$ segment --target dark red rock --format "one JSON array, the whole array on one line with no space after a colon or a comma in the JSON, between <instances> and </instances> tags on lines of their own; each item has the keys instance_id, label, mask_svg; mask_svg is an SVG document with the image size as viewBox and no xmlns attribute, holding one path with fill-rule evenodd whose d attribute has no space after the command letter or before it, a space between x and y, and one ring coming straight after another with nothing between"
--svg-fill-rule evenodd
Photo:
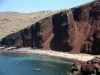
<instances>
[{"instance_id":1,"label":"dark red rock","mask_svg":"<svg viewBox=\"0 0 100 75\"><path fill-rule=\"evenodd\" d=\"M43 46L43 44L50 35L52 32L52 17L48 17L44 19L39 21L36 23L18 32L11 34L4 38L2 40L0 43L2 45L9 46L7 47L12 46L27 47L31 47L34 48L32 47L42 48Z\"/></svg>"},{"instance_id":2,"label":"dark red rock","mask_svg":"<svg viewBox=\"0 0 100 75\"><path fill-rule=\"evenodd\" d=\"M9 35L1 40L0 43L1 46L5 45L6 46L10 46L27 47L35 47L43 49L49 49L61 51L65 51L73 53L78 53L82 52L83 53L96 54L100 54L100 20L100 1L94 1L89 3L88 3L84 5L79 6L68 10L64 10L49 17L47 17L26 28L20 31Z\"/></svg>"},{"instance_id":3,"label":"dark red rock","mask_svg":"<svg viewBox=\"0 0 100 75\"><path fill-rule=\"evenodd\" d=\"M86 65L85 63L81 65L81 71L86 71L87 70Z\"/></svg>"},{"instance_id":4,"label":"dark red rock","mask_svg":"<svg viewBox=\"0 0 100 75\"><path fill-rule=\"evenodd\" d=\"M100 59L99 58L95 58L90 61L94 64L97 63L100 63Z\"/></svg>"},{"instance_id":5,"label":"dark red rock","mask_svg":"<svg viewBox=\"0 0 100 75\"><path fill-rule=\"evenodd\" d=\"M99 65L100 61L99 57L96 57L91 60L87 61L87 63L81 64L81 71L83 74L84 75L89 75L94 74L99 75L100 73L99 69L100 71L100 63Z\"/></svg>"}]
</instances>

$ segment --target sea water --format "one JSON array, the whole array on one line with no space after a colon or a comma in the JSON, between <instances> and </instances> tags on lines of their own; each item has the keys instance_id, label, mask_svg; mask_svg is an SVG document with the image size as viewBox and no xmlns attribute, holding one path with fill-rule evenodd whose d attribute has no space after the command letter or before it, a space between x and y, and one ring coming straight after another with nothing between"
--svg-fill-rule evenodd
<instances>
[{"instance_id":1,"label":"sea water","mask_svg":"<svg viewBox=\"0 0 100 75\"><path fill-rule=\"evenodd\" d=\"M21 55L15 55L9 54L11 55L7 54L0 54L0 75L66 75L66 73L70 71L70 68L72 64L71 62L68 62L57 59L50 58L37 56Z\"/></svg>"}]
</instances>

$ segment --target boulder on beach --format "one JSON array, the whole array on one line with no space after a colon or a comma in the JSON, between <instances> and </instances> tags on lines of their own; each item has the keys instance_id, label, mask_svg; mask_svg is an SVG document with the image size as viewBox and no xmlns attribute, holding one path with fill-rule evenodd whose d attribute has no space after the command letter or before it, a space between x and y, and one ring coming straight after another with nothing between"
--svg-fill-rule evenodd
<instances>
[{"instance_id":1,"label":"boulder on beach","mask_svg":"<svg viewBox=\"0 0 100 75\"><path fill-rule=\"evenodd\" d=\"M45 17L45 18L38 21L21 30L11 34L1 39L0 44L0 46L4 46L3 45L10 47L11 46L28 47L32 47L32 48L36 47L40 49L49 50L63 51L73 53L83 53L96 54L100 54L100 20L100 1L98 0L97 1L93 1L86 4L82 5L66 10L62 10L58 12L54 13L51 15ZM47 12L42 12L45 13Z\"/></svg>"},{"instance_id":2,"label":"boulder on beach","mask_svg":"<svg viewBox=\"0 0 100 75\"><path fill-rule=\"evenodd\" d=\"M82 71L83 75L88 75L86 74L90 75L92 74L99 75L100 75L100 66L99 62L100 64L100 59L97 57L96 57L92 59L83 64L81 64L81 73Z\"/></svg>"}]
</instances>

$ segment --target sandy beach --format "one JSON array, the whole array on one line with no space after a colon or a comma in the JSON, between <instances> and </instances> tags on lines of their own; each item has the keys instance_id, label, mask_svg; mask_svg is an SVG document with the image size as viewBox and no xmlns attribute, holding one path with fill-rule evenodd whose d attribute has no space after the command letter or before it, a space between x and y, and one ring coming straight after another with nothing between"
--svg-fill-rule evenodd
<instances>
[{"instance_id":1,"label":"sandy beach","mask_svg":"<svg viewBox=\"0 0 100 75\"><path fill-rule=\"evenodd\" d=\"M22 48L18 49L9 50L5 49L6 50L0 50L0 53L10 53L14 54L12 53L23 54L27 54L31 55L29 54L34 55L44 56L51 57L55 58L69 61L75 62L79 61L77 62L85 62L94 58L95 57L97 57L95 55L83 54L71 54L67 52L61 52L50 50L43 50L37 49L25 48Z\"/></svg>"}]
</instances>

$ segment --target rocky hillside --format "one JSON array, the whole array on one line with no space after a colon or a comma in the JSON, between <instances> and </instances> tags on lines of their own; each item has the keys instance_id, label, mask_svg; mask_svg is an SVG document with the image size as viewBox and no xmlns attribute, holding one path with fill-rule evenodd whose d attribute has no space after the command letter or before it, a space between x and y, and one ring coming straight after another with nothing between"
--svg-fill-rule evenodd
<instances>
[{"instance_id":1,"label":"rocky hillside","mask_svg":"<svg viewBox=\"0 0 100 75\"><path fill-rule=\"evenodd\" d=\"M57 11L51 11L50 10L46 11L34 12L29 13L25 13L11 12L0 12L0 39L10 34L18 31L27 27L40 20L55 13Z\"/></svg>"},{"instance_id":2,"label":"rocky hillside","mask_svg":"<svg viewBox=\"0 0 100 75\"><path fill-rule=\"evenodd\" d=\"M17 32L10 35L9 35L1 40L0 45L3 46L3 45L10 46L26 47L30 47L35 48L33 47L44 49L49 49L61 51L65 51L73 53L78 53L82 52L82 53L99 54L100 52L100 18L100 1L94 1L89 3L88 3L71 9L62 11L51 16L45 18L35 23L34 23L30 26ZM20 21L19 22L20 24Z\"/></svg>"}]
</instances>

